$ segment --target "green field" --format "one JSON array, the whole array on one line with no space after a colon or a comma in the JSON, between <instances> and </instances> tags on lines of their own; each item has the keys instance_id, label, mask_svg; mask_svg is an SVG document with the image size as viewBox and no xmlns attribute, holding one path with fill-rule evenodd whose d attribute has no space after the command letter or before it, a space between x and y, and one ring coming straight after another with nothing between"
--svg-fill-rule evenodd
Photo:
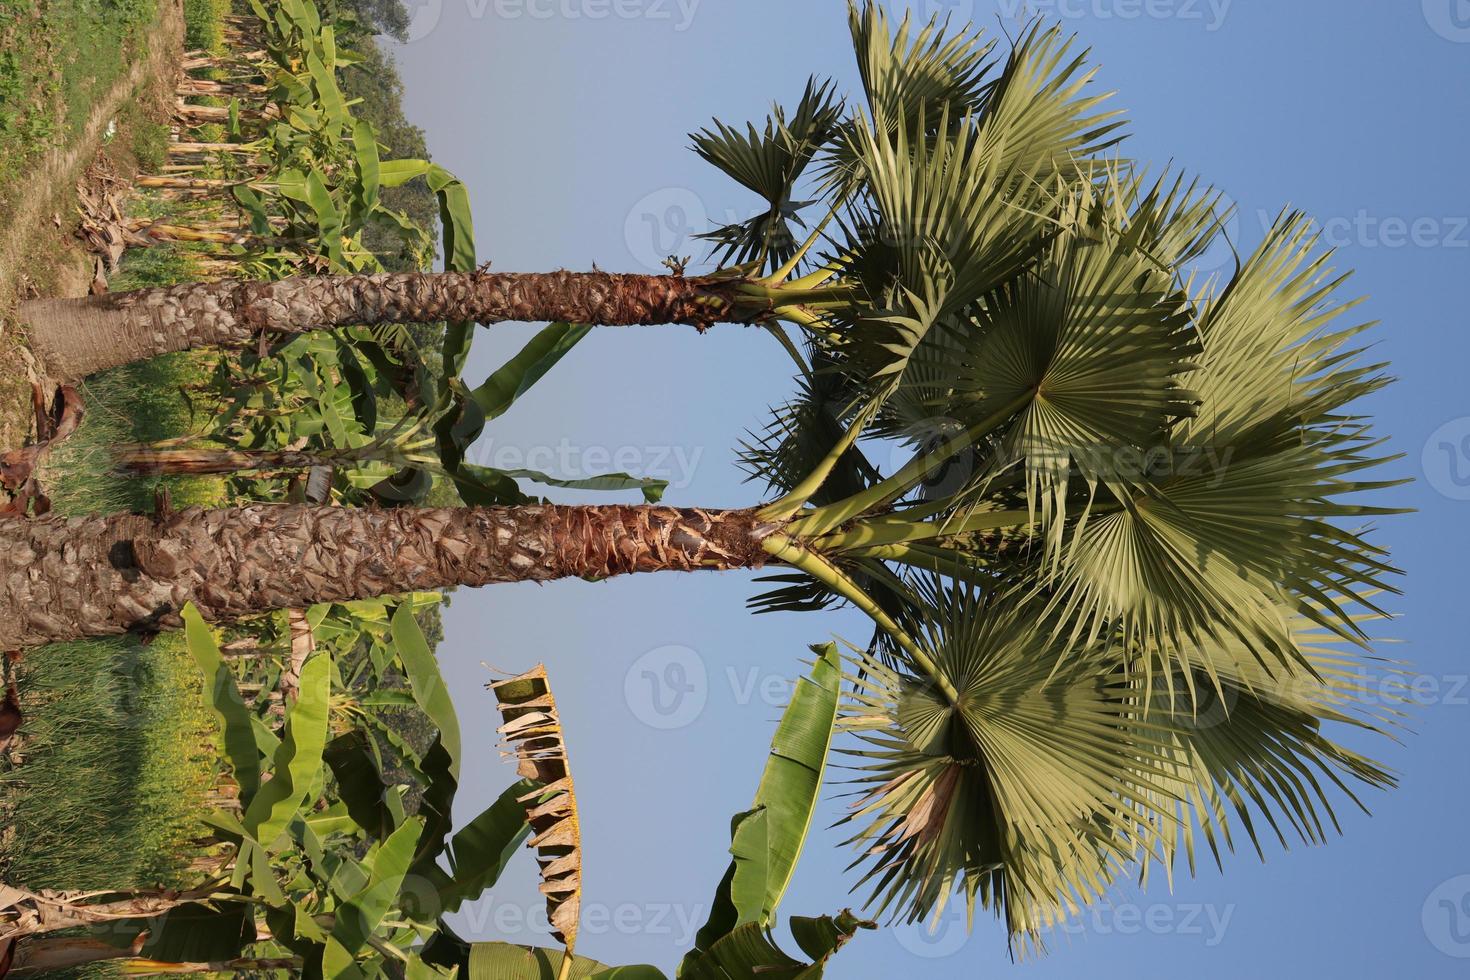
<instances>
[{"instance_id":1,"label":"green field","mask_svg":"<svg viewBox=\"0 0 1470 980\"><path fill-rule=\"evenodd\" d=\"M213 796L222 767L215 717L205 708L200 670L180 634L163 634L147 644L133 637L28 650L16 673L25 723L9 758L0 754L0 880L33 889L89 890L197 886L208 830L202 820L220 801ZM157 0L78 0L68 3L0 0L0 217L33 190L22 178L51 149L87 150L76 138L86 127L91 102L114 86L160 9ZM166 356L90 377L80 388L87 408L80 429L54 448L38 476L57 513L69 515L152 511L162 484L173 507L217 506L252 495L251 481L209 477L123 478L114 473L113 448L206 433L220 411L214 354ZM113 292L199 280L218 273L220 250L197 244L161 243L128 250L108 286ZM162 114L130 105L119 111L115 146L130 153L142 173L163 173L171 135ZM413 783L397 747L422 754L433 740L433 728L420 710L388 707L379 711L393 743L382 745L390 780ZM218 202L188 202L163 192L143 191L127 200L127 216L188 225L230 215ZM239 40L224 41L231 0L185 0L185 48L221 52ZM397 81L363 110L378 121L387 147L422 151L422 136L402 121ZM431 192L395 187L393 203L432 228L439 211ZM370 94L394 75L378 63L353 75L350 84ZM117 965L101 964L52 976L118 977ZM191 138L209 142L229 139L221 124L193 128ZM342 651L337 661L347 671L368 655L364 646ZM437 608L420 614L431 646L439 636ZM423 256L403 252L384 256L399 267L417 267ZM397 235L368 243L391 253ZM283 488L262 483L262 493L278 500ZM226 104L226 100L204 96L202 104ZM389 398L385 410L403 409Z\"/></svg>"},{"instance_id":2,"label":"green field","mask_svg":"<svg viewBox=\"0 0 1470 980\"><path fill-rule=\"evenodd\" d=\"M35 888L87 889L178 883L197 849L188 843L200 836L206 796L215 783L215 732L202 704L200 674L178 635L164 635L148 646L133 638L59 645L31 652L17 671L26 723L15 761L0 760L0 878ZM90 3L0 2L0 202L28 162L67 139L85 122L88 101L117 78L135 30L155 16L154 0ZM109 446L180 436L196 428L182 388L203 376L198 357L178 356L135 365L88 380L83 390L88 412L79 431L54 451L42 475L57 512L72 514L151 509L157 482L112 476ZM124 289L193 279L185 252L160 248L130 252L113 286ZM216 503L223 498L223 481L194 478L167 481L175 506ZM220 14L229 4L208 0L186 4L192 37L217 38ZM72 975L114 976L112 967L96 967ZM155 126L139 132L166 140L166 131Z\"/></svg>"},{"instance_id":3,"label":"green field","mask_svg":"<svg viewBox=\"0 0 1470 980\"><path fill-rule=\"evenodd\" d=\"M129 65L128 53L140 40L141 33L156 17L158 0L0 0L0 208L22 189L27 167L48 151L75 141L85 126L92 107Z\"/></svg>"}]
</instances>

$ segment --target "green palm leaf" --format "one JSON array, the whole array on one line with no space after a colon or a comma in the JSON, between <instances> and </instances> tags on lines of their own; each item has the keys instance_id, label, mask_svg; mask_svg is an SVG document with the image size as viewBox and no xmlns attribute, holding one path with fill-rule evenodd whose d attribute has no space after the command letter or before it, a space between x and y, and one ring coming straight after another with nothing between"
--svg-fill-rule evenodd
<instances>
[{"instance_id":1,"label":"green palm leaf","mask_svg":"<svg viewBox=\"0 0 1470 980\"><path fill-rule=\"evenodd\" d=\"M1284 849L1292 836L1308 844L1325 843L1329 829L1340 830L1333 806L1337 796L1367 811L1354 787L1387 788L1397 783L1393 775L1373 761L1332 739L1328 729L1357 730L1391 737L1402 722L1406 691L1394 665L1368 662L1341 648L1337 636L1299 615L1291 620L1292 637L1306 665L1266 673L1244 645L1236 641L1213 653L1221 684L1212 687L1202 675L1189 684L1180 678L1156 687L1153 712L1173 731L1174 774L1166 794L1154 801L1146 817L1160 828L1161 849L1141 854L1144 879L1156 863L1170 875L1181 852L1194 874L1199 844L1206 844L1218 866L1224 849L1233 849L1232 816L1258 855L1264 859L1263 836L1274 836ZM1178 695L1186 687L1193 687L1193 697Z\"/></svg>"},{"instance_id":2,"label":"green palm leaf","mask_svg":"<svg viewBox=\"0 0 1470 980\"><path fill-rule=\"evenodd\" d=\"M886 12L875 2L849 3L849 22L860 75L869 107L893 121L899 118L918 119L922 114L935 121L944 105L955 107L955 117L978 105L986 91L994 42L985 38L983 33L968 26L946 36L947 23L933 17L917 31L907 14L895 31Z\"/></svg>"},{"instance_id":3,"label":"green palm leaf","mask_svg":"<svg viewBox=\"0 0 1470 980\"><path fill-rule=\"evenodd\" d=\"M1197 414L1174 427L1162 470L1120 495L1118 510L1091 520L1073 536L1055 600L1081 633L1120 621L1129 637L1179 650L1216 646L1227 636L1243 641L1259 657L1281 662L1298 660L1282 609L1305 615L1345 637L1363 639L1351 613L1366 593L1387 589L1393 567L1352 523L1395 512L1360 502L1359 494L1393 484L1363 479L1360 473L1385 461L1366 423L1338 411L1346 403L1386 384L1376 365L1360 365L1348 343L1362 328L1326 329L1350 305L1330 303L1336 285L1299 215L1288 215L1201 316L1199 366L1182 381L1200 396ZM1181 670L1194 667L1181 655Z\"/></svg>"},{"instance_id":4,"label":"green palm leaf","mask_svg":"<svg viewBox=\"0 0 1470 980\"><path fill-rule=\"evenodd\" d=\"M1040 933L1100 896L1137 848L1149 846L1152 831L1132 810L1164 790L1166 733L1143 717L1135 684L1100 643L1052 675L1060 645L1037 629L1038 603L929 585L925 590L928 617L923 646L957 696L947 698L927 679L906 669L892 669L861 655L846 724L867 744L857 751L860 792L848 820L863 824L854 837L878 913L912 921L939 915L956 889L964 894L972 915L977 903L1003 917L1012 934L1039 945Z\"/></svg>"},{"instance_id":5,"label":"green palm leaf","mask_svg":"<svg viewBox=\"0 0 1470 980\"><path fill-rule=\"evenodd\" d=\"M773 268L782 266L794 256L798 243L794 229L803 225L798 212L808 203L792 200L796 185L814 156L833 136L844 107L834 96L832 85L811 79L797 107L789 116L780 106L774 107L761 130L752 122L744 131L715 120L714 127L691 136L697 154L764 200L767 209L744 222L729 225L699 236L713 243L722 265L767 262Z\"/></svg>"}]
</instances>

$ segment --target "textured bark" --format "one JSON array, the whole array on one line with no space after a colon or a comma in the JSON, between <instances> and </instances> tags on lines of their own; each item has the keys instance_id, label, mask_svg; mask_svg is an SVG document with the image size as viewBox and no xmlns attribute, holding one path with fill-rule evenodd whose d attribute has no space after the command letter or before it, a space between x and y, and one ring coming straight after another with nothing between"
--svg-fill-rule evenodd
<instances>
[{"instance_id":1,"label":"textured bark","mask_svg":"<svg viewBox=\"0 0 1470 980\"><path fill-rule=\"evenodd\" d=\"M270 611L462 585L604 577L639 572L760 567L767 559L760 542L777 528L758 521L753 510L711 511L652 506L565 506L380 510L301 505L260 505L208 511L195 508L157 518L132 515L0 520L0 649L18 649L58 641L178 627L182 606L192 601L207 620L226 621Z\"/></svg>"},{"instance_id":2,"label":"textured bark","mask_svg":"<svg viewBox=\"0 0 1470 980\"><path fill-rule=\"evenodd\" d=\"M479 323L561 321L597 325L690 324L702 330L715 323L737 318L729 282L693 277L593 273L504 274L478 273L403 273L348 276L301 276L270 282L238 281L193 284L74 299L44 299L23 304L19 314L27 326L31 345L53 378L77 379L100 370L178 350L212 346L242 348L255 344L262 334L282 336L339 326L474 320Z\"/></svg>"}]
</instances>

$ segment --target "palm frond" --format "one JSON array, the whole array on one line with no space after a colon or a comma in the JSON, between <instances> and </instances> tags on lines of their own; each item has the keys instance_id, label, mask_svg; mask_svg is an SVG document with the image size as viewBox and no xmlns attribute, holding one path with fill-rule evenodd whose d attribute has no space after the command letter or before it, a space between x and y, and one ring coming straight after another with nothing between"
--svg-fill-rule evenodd
<instances>
[{"instance_id":1,"label":"palm frond","mask_svg":"<svg viewBox=\"0 0 1470 980\"><path fill-rule=\"evenodd\" d=\"M986 91L980 105L982 140L986 154L997 159L1002 170L1039 179L1052 175L1073 176L1088 165L1086 161L1122 141L1118 130L1125 124L1120 112L1103 107L1111 93L1090 92L1097 69L1087 67L1087 51L1073 54L1074 39L1063 36L1060 26L1047 27L1039 20L1033 23L1016 43L999 78Z\"/></svg>"},{"instance_id":2,"label":"palm frond","mask_svg":"<svg viewBox=\"0 0 1470 980\"><path fill-rule=\"evenodd\" d=\"M1056 600L1083 634L1108 621L1121 622L1130 639L1177 650L1212 649L1231 636L1246 643L1261 658L1283 663L1297 658L1281 608L1305 615L1347 639L1363 639L1351 613L1367 593L1388 590L1393 570L1382 550L1369 542L1360 523L1395 511L1361 502L1359 494L1393 484L1365 479L1362 472L1387 461L1366 423L1338 411L1346 403L1386 384L1377 365L1360 365L1348 343L1362 328L1324 329L1349 306L1329 302L1336 284L1299 216L1287 216L1202 315L1199 366L1182 381L1200 396L1197 414L1177 424L1158 470L1119 495L1119 510L1089 520L1071 538ZM1197 667L1180 658L1181 671Z\"/></svg>"},{"instance_id":3,"label":"palm frond","mask_svg":"<svg viewBox=\"0 0 1470 980\"><path fill-rule=\"evenodd\" d=\"M748 474L748 480L765 483L768 489L782 495L791 491L837 446L854 420L854 393L849 379L828 351L814 347L811 358L812 370L799 379L797 395L786 403L773 407L765 429L742 442L739 464ZM878 473L859 447L852 446L842 456L812 500L819 504L855 493L872 484Z\"/></svg>"},{"instance_id":4,"label":"palm frond","mask_svg":"<svg viewBox=\"0 0 1470 980\"><path fill-rule=\"evenodd\" d=\"M1292 637L1307 666L1265 672L1243 644L1231 641L1210 657L1217 665L1220 683L1212 686L1202 674L1189 684L1179 677L1156 683L1152 711L1172 732L1174 772L1168 792L1153 800L1144 817L1159 827L1161 849L1140 854L1144 882L1155 864L1170 876L1181 853L1192 875L1196 870L1198 849L1206 845L1218 867L1224 851L1235 849L1232 816L1263 860L1263 837L1274 836L1285 849L1293 836L1307 844L1325 843L1329 830L1341 831L1335 813L1335 796L1366 810L1354 788L1391 788L1395 777L1377 763L1335 741L1330 730L1359 731L1392 737L1403 721L1406 690L1396 665L1359 657L1306 617L1296 616L1291 621Z\"/></svg>"},{"instance_id":5,"label":"palm frond","mask_svg":"<svg viewBox=\"0 0 1470 980\"><path fill-rule=\"evenodd\" d=\"M937 121L944 106L950 106L953 119L978 106L986 90L995 42L970 25L947 35L948 22L934 17L917 29L907 13L895 31L886 12L876 3L866 0L861 4L849 3L849 22L860 76L867 101L873 112L889 120L921 118Z\"/></svg>"},{"instance_id":6,"label":"palm frond","mask_svg":"<svg viewBox=\"0 0 1470 980\"><path fill-rule=\"evenodd\" d=\"M702 158L763 199L767 208L748 220L727 225L699 236L712 243L721 265L742 264L763 260L772 267L780 267L793 257L798 246L795 229L805 227L798 213L811 202L792 199L797 183L819 149L832 138L843 112L842 102L834 96L832 83L811 79L791 116L776 105L761 128L750 122L744 131L716 120L713 127L692 135L693 147Z\"/></svg>"},{"instance_id":7,"label":"palm frond","mask_svg":"<svg viewBox=\"0 0 1470 980\"><path fill-rule=\"evenodd\" d=\"M1171 276L1096 214L1083 226L1060 235L1033 269L979 306L974 316L957 330L962 340L943 353L943 365L952 365L953 415L966 427L1019 400L1024 406L1002 435L986 471L977 475L977 485L1015 463L1025 464L1029 505L1041 507L1043 527L1059 548L1070 480L1075 472L1089 483L1132 484L1139 476L1130 470L1147 449L1158 444L1171 424L1193 413L1193 396L1177 382L1197 350L1189 308L1175 288Z\"/></svg>"},{"instance_id":8,"label":"palm frond","mask_svg":"<svg viewBox=\"0 0 1470 980\"><path fill-rule=\"evenodd\" d=\"M1133 682L1110 661L1102 645L1054 676L1052 670L1059 647L1035 626L1039 607L1014 595L1000 596L931 586L924 646L960 695L953 703L940 696L928 679L859 655L847 723L867 744L855 752L860 790L848 820L864 824L851 841L863 850L864 883L872 882L874 911L912 922L940 914L954 891L963 892L972 915L976 904L995 910L1015 937L1039 947L1042 930L1059 924L1099 897L1138 848L1149 846L1150 828L1132 812L1148 800L1139 787L1163 788L1165 736L1144 720Z\"/></svg>"}]
</instances>

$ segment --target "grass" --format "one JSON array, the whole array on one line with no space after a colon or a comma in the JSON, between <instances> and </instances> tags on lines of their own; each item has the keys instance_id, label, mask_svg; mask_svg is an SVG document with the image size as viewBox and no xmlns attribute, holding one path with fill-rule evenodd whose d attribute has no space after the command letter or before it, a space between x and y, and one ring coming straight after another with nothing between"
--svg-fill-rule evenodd
<instances>
[{"instance_id":1,"label":"grass","mask_svg":"<svg viewBox=\"0 0 1470 980\"><path fill-rule=\"evenodd\" d=\"M147 646L134 637L53 645L30 653L20 666L19 683L26 718L21 766L0 765L0 879L35 888L91 889L185 885L184 871L197 850L189 843L204 834L205 796L214 786L218 755L215 727L203 704L201 677L179 634L164 634ZM205 378L208 355L178 354L120 368L92 378L82 388L88 411L78 431L54 450L41 476L59 513L82 514L151 509L157 487L167 485L175 507L220 505L224 496L223 480L203 477L123 479L111 474L111 446L183 435L196 427L181 388ZM187 253L162 247L128 252L118 281L124 289L193 279ZM114 977L114 967L104 964L56 976Z\"/></svg>"},{"instance_id":2,"label":"grass","mask_svg":"<svg viewBox=\"0 0 1470 980\"><path fill-rule=\"evenodd\" d=\"M0 765L0 879L34 888L91 889L185 885L184 873L196 849L189 844L204 833L205 795L214 787L217 755L215 728L203 705L202 679L179 634L164 634L147 646L134 637L53 645L30 653L18 669L25 722L20 766ZM164 437L184 431L188 418L177 388L200 376L198 361L178 355L109 372L89 382L84 392L89 410L81 428L55 451L43 475L57 511L76 514L148 509L158 482L112 478L107 447L121 442ZM167 481L177 506L216 504L224 487L218 479L186 478ZM55 976L116 977L113 966L103 964Z\"/></svg>"},{"instance_id":3,"label":"grass","mask_svg":"<svg viewBox=\"0 0 1470 980\"><path fill-rule=\"evenodd\" d=\"M73 142L82 132L93 105L130 64L130 54L157 13L157 0L0 0L0 206L23 187L27 166L52 148Z\"/></svg>"},{"instance_id":4,"label":"grass","mask_svg":"<svg viewBox=\"0 0 1470 980\"><path fill-rule=\"evenodd\" d=\"M24 764L0 775L0 793L10 810L6 841L4 879L34 887L96 889L180 883L190 840L201 835L202 799L213 781L213 734L201 703L201 679L178 636L167 635L145 648L135 639L54 645L36 653L22 675L27 722Z\"/></svg>"},{"instance_id":5,"label":"grass","mask_svg":"<svg viewBox=\"0 0 1470 980\"><path fill-rule=\"evenodd\" d=\"M185 0L184 7L185 24L185 45L187 50L203 50L219 54L224 48L223 34L224 19L230 12L231 0Z\"/></svg>"},{"instance_id":6,"label":"grass","mask_svg":"<svg viewBox=\"0 0 1470 980\"><path fill-rule=\"evenodd\" d=\"M139 171L146 173L159 173L167 161L167 154L170 138L170 128L165 124L148 119L140 119L132 125L131 142L131 150L137 162Z\"/></svg>"}]
</instances>

